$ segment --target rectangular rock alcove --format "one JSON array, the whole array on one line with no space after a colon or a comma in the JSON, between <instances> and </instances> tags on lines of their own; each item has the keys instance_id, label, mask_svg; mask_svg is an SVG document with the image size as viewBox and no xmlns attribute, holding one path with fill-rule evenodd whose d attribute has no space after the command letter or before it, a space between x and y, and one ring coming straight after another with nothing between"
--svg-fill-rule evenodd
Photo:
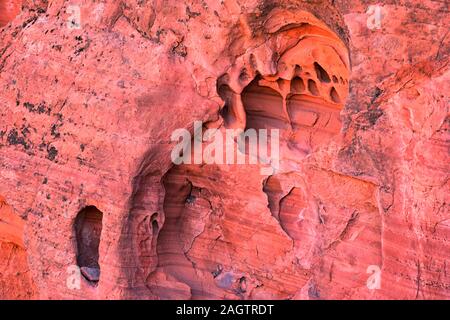
<instances>
[{"instance_id":1,"label":"rectangular rock alcove","mask_svg":"<svg viewBox=\"0 0 450 320\"><path fill-rule=\"evenodd\" d=\"M81 210L78 214L75 221L75 229L77 244L77 263L80 268L82 275L89 281L93 283L97 283L100 277L99 254L99 247L102 228L102 212L94 206L88 206Z\"/></svg>"}]
</instances>

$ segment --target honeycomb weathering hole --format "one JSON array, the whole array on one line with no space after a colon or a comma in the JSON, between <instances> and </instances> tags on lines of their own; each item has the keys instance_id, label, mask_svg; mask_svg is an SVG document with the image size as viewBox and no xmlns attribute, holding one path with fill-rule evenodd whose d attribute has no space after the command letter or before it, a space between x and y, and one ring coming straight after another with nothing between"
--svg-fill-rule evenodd
<instances>
[{"instance_id":1,"label":"honeycomb weathering hole","mask_svg":"<svg viewBox=\"0 0 450 320\"><path fill-rule=\"evenodd\" d=\"M297 94L295 93L301 93L305 90L305 86L303 82L302 78L298 77L296 77L292 80L291 85L291 93Z\"/></svg>"},{"instance_id":2,"label":"honeycomb weathering hole","mask_svg":"<svg viewBox=\"0 0 450 320\"><path fill-rule=\"evenodd\" d=\"M314 66L316 73L318 79L322 82L326 83L330 83L331 81L331 80L328 74L324 68L319 64L316 62L314 62Z\"/></svg>"},{"instance_id":3,"label":"honeycomb weathering hole","mask_svg":"<svg viewBox=\"0 0 450 320\"><path fill-rule=\"evenodd\" d=\"M250 84L246 88L242 94L242 100L245 107L247 122L246 129L254 129L287 128L289 121L283 112L282 97L279 93L272 89L267 87L259 86L258 83L259 79L257 78ZM283 81L279 81L279 85L290 85L283 82Z\"/></svg>"},{"instance_id":4,"label":"honeycomb weathering hole","mask_svg":"<svg viewBox=\"0 0 450 320\"><path fill-rule=\"evenodd\" d=\"M340 103L341 101L339 95L334 87L331 90L330 94L332 101L336 103Z\"/></svg>"},{"instance_id":5,"label":"honeycomb weathering hole","mask_svg":"<svg viewBox=\"0 0 450 320\"><path fill-rule=\"evenodd\" d=\"M349 91L348 80L350 69L347 48L331 30L305 23L305 25L282 35L277 35L278 39L282 39L286 43L297 43L288 47L272 46L269 40L264 52L249 52L247 56L240 57L230 69L218 79L218 93L225 103L222 109L222 115L226 128L241 129L267 129L270 136L270 129L280 129L280 144L287 143L288 150L294 148L304 155L308 154L317 146L328 141L335 135L339 133L341 125L340 114ZM302 158L297 155L296 159Z\"/></svg>"},{"instance_id":6,"label":"honeycomb weathering hole","mask_svg":"<svg viewBox=\"0 0 450 320\"><path fill-rule=\"evenodd\" d=\"M308 79L308 89L312 95L317 96L319 95L319 91L315 81L314 81L310 79L309 81Z\"/></svg>"},{"instance_id":7,"label":"honeycomb weathering hole","mask_svg":"<svg viewBox=\"0 0 450 320\"><path fill-rule=\"evenodd\" d=\"M75 221L75 229L77 244L77 263L80 268L83 275L88 281L94 282L98 282L100 274L99 257L99 247L102 228L102 212L94 206L88 206L81 210L78 214Z\"/></svg>"}]
</instances>

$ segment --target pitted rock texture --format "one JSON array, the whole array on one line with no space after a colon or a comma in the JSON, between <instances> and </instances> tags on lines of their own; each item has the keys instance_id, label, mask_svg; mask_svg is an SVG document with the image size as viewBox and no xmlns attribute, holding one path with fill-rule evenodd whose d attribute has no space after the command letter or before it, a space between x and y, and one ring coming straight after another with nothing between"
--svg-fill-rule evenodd
<instances>
[{"instance_id":1,"label":"pitted rock texture","mask_svg":"<svg viewBox=\"0 0 450 320\"><path fill-rule=\"evenodd\" d=\"M380 24L374 27L371 6L377 1L296 1L292 0L212 1L140 1L36 0L30 1L0 1L0 256L0 298L13 299L450 299L450 210L449 206L450 138L449 94L450 72L449 4L441 1L386 1L380 5ZM276 169L266 164L172 164L171 153L177 142L171 140L172 132L182 127L192 132L194 121L203 121L205 130L280 129L280 165ZM261 167L271 167L270 173L261 174ZM380 277L379 286L372 286L376 276Z\"/></svg>"}]
</instances>

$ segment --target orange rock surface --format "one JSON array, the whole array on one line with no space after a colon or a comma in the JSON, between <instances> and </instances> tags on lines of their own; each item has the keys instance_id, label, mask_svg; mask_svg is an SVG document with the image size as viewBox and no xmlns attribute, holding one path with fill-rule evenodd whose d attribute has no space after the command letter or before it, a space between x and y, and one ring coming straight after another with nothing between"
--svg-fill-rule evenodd
<instances>
[{"instance_id":1,"label":"orange rock surface","mask_svg":"<svg viewBox=\"0 0 450 320\"><path fill-rule=\"evenodd\" d=\"M6 203L4 199L0 197L0 266L2 271L0 274L0 297L3 299L29 299L38 297L37 292L31 277L29 267L27 261L27 255L25 246L23 242L23 235L24 221L14 213L13 209Z\"/></svg>"},{"instance_id":2,"label":"orange rock surface","mask_svg":"<svg viewBox=\"0 0 450 320\"><path fill-rule=\"evenodd\" d=\"M330 1L258 0L244 1L139 1L37 0L0 2L0 299L450 299L450 124L449 5L444 1ZM194 132L194 121L203 121L203 129L226 135L226 129L246 130L279 129L279 163L244 164L173 164L171 154L177 144L170 136L180 127Z\"/></svg>"},{"instance_id":3,"label":"orange rock surface","mask_svg":"<svg viewBox=\"0 0 450 320\"><path fill-rule=\"evenodd\" d=\"M1 0L0 3L0 27L2 27L15 18L18 13L20 12L22 4L22 1L12 0Z\"/></svg>"}]
</instances>

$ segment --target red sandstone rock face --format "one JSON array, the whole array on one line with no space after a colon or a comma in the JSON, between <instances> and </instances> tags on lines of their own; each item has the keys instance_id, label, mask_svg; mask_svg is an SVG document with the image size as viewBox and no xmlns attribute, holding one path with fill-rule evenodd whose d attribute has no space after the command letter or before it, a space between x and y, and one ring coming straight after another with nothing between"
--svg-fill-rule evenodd
<instances>
[{"instance_id":1,"label":"red sandstone rock face","mask_svg":"<svg viewBox=\"0 0 450 320\"><path fill-rule=\"evenodd\" d=\"M12 0L4 0L0 1L0 27L2 27L15 18L16 15L20 12L22 4L22 1Z\"/></svg>"},{"instance_id":2,"label":"red sandstone rock face","mask_svg":"<svg viewBox=\"0 0 450 320\"><path fill-rule=\"evenodd\" d=\"M0 297L3 299L29 299L38 297L37 292L31 277L29 267L27 261L27 256L26 249L23 242L23 235L24 221L14 213L13 209L6 203L4 199L0 197L0 266L2 271L0 274Z\"/></svg>"},{"instance_id":3,"label":"red sandstone rock face","mask_svg":"<svg viewBox=\"0 0 450 320\"><path fill-rule=\"evenodd\" d=\"M191 6L180 1L51 1L24 1L22 12L0 31L0 194L3 204L0 210L0 297L11 299L356 299L450 299L449 129L449 6L443 2L389 2L382 6L380 28L374 27L367 1L337 1L312 4L295 1L248 1L243 5L233 1L205 1ZM176 142L170 140L172 132L180 127L192 131L195 119L205 122L205 128L224 133L226 129L280 129L280 161L277 165L172 164L171 154ZM13 13L1 16L0 26L14 17Z\"/></svg>"}]
</instances>

